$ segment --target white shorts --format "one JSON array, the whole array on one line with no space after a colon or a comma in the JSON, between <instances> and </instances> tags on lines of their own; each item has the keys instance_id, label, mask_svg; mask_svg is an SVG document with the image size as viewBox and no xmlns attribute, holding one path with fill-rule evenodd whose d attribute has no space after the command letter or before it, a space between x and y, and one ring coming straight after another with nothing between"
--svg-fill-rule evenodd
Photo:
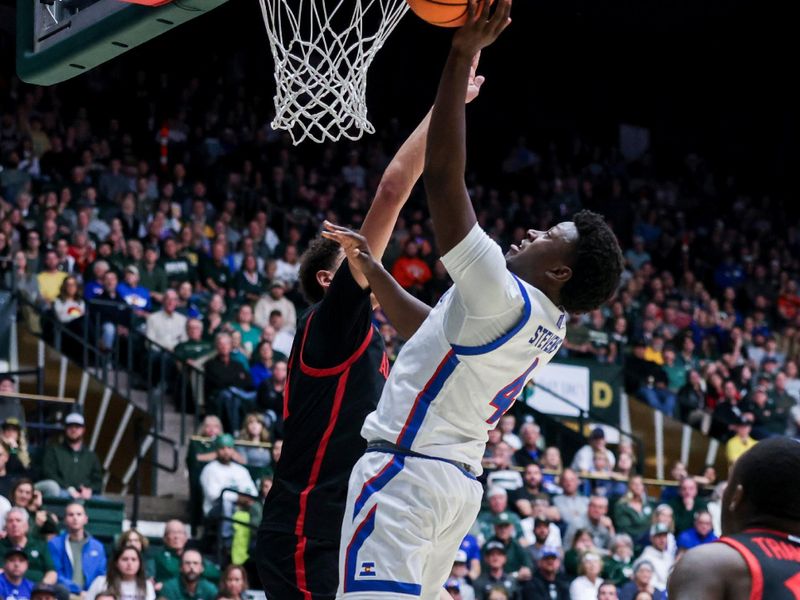
<instances>
[{"instance_id":1,"label":"white shorts","mask_svg":"<svg viewBox=\"0 0 800 600\"><path fill-rule=\"evenodd\" d=\"M439 594L451 570L457 550L477 517L482 499L482 486L473 476L445 461L369 450L355 465L350 478L340 548L339 569L340 579L337 597L352 600L373 600L377 598L439 600Z\"/></svg>"}]
</instances>

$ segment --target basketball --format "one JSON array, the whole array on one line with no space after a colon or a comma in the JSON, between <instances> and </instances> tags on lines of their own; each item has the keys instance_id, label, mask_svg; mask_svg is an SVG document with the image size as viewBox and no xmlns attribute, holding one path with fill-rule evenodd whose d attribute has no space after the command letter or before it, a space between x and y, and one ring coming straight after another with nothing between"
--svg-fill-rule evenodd
<instances>
[{"instance_id":1,"label":"basketball","mask_svg":"<svg viewBox=\"0 0 800 600\"><path fill-rule=\"evenodd\" d=\"M442 27L459 27L465 23L468 15L468 3L463 0L406 0L413 12L422 19L431 24ZM483 1L479 0L477 4L477 11L480 12L483 6ZM491 5L494 0L489 0Z\"/></svg>"}]
</instances>

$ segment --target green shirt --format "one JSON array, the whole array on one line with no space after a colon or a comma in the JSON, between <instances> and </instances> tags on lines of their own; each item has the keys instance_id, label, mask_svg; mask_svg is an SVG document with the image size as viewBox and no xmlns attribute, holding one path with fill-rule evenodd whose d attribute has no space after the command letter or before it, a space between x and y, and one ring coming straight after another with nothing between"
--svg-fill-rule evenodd
<instances>
[{"instance_id":1,"label":"green shirt","mask_svg":"<svg viewBox=\"0 0 800 600\"><path fill-rule=\"evenodd\" d=\"M84 588L84 574L82 564L83 548L89 538L85 537L79 540L74 540L70 537L66 537L71 550L72 556L72 564L73 572L72 581L78 586L79 590Z\"/></svg>"},{"instance_id":2,"label":"green shirt","mask_svg":"<svg viewBox=\"0 0 800 600\"><path fill-rule=\"evenodd\" d=\"M233 329L239 332L242 337L242 347L246 349L248 354L252 354L255 350L259 343L261 334L261 329L258 327L251 324L249 330L245 331L239 323L233 323L232 325Z\"/></svg>"},{"instance_id":3,"label":"green shirt","mask_svg":"<svg viewBox=\"0 0 800 600\"><path fill-rule=\"evenodd\" d=\"M161 293L165 291L168 285L168 281L166 273L163 268L157 265L154 267L152 271L148 271L144 264L140 264L139 267L140 277L140 281L139 285L152 291Z\"/></svg>"},{"instance_id":4,"label":"green shirt","mask_svg":"<svg viewBox=\"0 0 800 600\"><path fill-rule=\"evenodd\" d=\"M202 577L198 580L196 589L194 594L190 594L184 586L182 581L179 577L175 577L165 582L159 596L168 600L215 600L217 596L217 587Z\"/></svg>"},{"instance_id":5,"label":"green shirt","mask_svg":"<svg viewBox=\"0 0 800 600\"><path fill-rule=\"evenodd\" d=\"M154 568L154 577L157 582L165 583L173 579L177 580L180 572L180 558L176 551L168 548L164 548L156 553L153 558ZM215 583L219 581L220 571L218 567L213 563L204 558L203 561L204 570L201 579Z\"/></svg>"},{"instance_id":6,"label":"green shirt","mask_svg":"<svg viewBox=\"0 0 800 600\"><path fill-rule=\"evenodd\" d=\"M214 349L212 343L202 340L200 341L188 341L179 343L174 349L174 353L177 359L184 362L191 359L194 360L211 353Z\"/></svg>"},{"instance_id":7,"label":"green shirt","mask_svg":"<svg viewBox=\"0 0 800 600\"><path fill-rule=\"evenodd\" d=\"M29 535L24 549L28 557L28 561L29 565L25 577L35 583L40 582L46 572L51 571L55 571L55 566L46 543L40 540L32 539ZM12 547L12 544L8 538L5 538L0 541L0 554L4 555L6 551Z\"/></svg>"}]
</instances>

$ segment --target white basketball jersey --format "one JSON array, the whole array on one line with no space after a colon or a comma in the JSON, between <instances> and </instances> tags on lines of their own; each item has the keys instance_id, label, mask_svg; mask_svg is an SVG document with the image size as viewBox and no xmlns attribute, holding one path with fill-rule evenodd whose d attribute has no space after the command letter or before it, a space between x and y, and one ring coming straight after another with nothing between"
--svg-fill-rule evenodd
<instances>
[{"instance_id":1,"label":"white basketball jersey","mask_svg":"<svg viewBox=\"0 0 800 600\"><path fill-rule=\"evenodd\" d=\"M481 462L490 430L511 406L529 380L534 378L537 370L549 362L561 345L565 333L566 317L542 292L508 272L516 281L524 301L518 323L499 339L481 346L463 346L451 344L444 333L447 312L456 300L453 287L444 295L402 350L386 383L377 409L368 416L362 429L362 436L368 441L384 440L425 455L466 463L479 475L482 471Z\"/></svg>"}]
</instances>

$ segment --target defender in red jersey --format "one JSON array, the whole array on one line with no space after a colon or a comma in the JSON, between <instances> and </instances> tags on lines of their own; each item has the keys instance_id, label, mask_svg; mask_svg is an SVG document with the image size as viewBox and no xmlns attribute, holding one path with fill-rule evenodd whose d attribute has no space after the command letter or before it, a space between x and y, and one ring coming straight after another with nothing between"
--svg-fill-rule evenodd
<instances>
[{"instance_id":1,"label":"defender in red jersey","mask_svg":"<svg viewBox=\"0 0 800 600\"><path fill-rule=\"evenodd\" d=\"M733 467L722 503L722 521L723 537L717 542L696 547L685 554L677 564L669 581L669 600L800 600L800 442L787 438L772 438L760 442L739 458Z\"/></svg>"}]
</instances>

